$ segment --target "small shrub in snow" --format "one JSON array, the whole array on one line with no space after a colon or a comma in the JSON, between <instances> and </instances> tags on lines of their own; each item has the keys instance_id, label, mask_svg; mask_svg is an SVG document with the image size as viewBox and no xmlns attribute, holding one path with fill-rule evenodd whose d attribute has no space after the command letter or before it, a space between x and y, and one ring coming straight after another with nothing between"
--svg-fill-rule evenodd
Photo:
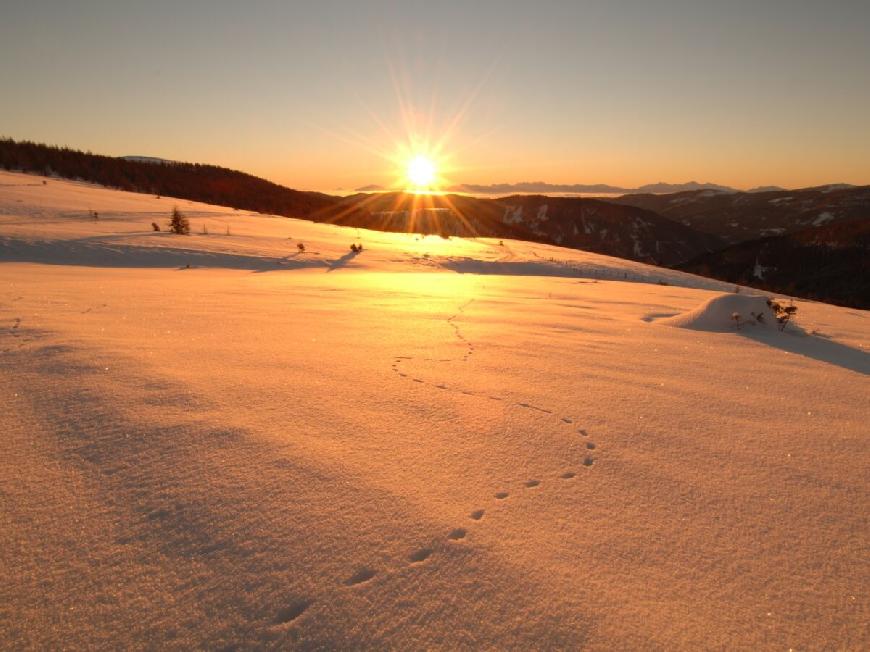
<instances>
[{"instance_id":1,"label":"small shrub in snow","mask_svg":"<svg viewBox=\"0 0 870 652\"><path fill-rule=\"evenodd\" d=\"M207 226L206 226L204 222L201 226L201 234L204 235L208 235L209 233Z\"/></svg>"},{"instance_id":2,"label":"small shrub in snow","mask_svg":"<svg viewBox=\"0 0 870 652\"><path fill-rule=\"evenodd\" d=\"M226 227L225 235L228 236L232 235L231 234L230 228L228 224Z\"/></svg>"},{"instance_id":3,"label":"small shrub in snow","mask_svg":"<svg viewBox=\"0 0 870 652\"><path fill-rule=\"evenodd\" d=\"M777 301L772 299L768 299L767 303L775 315L777 320L780 325L779 330L783 331L791 319L797 311L797 306L794 306L792 301L786 306Z\"/></svg>"},{"instance_id":4,"label":"small shrub in snow","mask_svg":"<svg viewBox=\"0 0 870 652\"><path fill-rule=\"evenodd\" d=\"M297 244L297 248L300 254L305 252L305 247L304 243L300 242L298 243Z\"/></svg>"},{"instance_id":5,"label":"small shrub in snow","mask_svg":"<svg viewBox=\"0 0 870 652\"><path fill-rule=\"evenodd\" d=\"M731 317L734 322L735 322L737 330L741 329L740 328L741 321L741 317L739 313L737 312L733 312Z\"/></svg>"},{"instance_id":6,"label":"small shrub in snow","mask_svg":"<svg viewBox=\"0 0 870 652\"><path fill-rule=\"evenodd\" d=\"M160 227L156 222L152 222L151 224L153 231L158 232L160 232Z\"/></svg>"},{"instance_id":7,"label":"small shrub in snow","mask_svg":"<svg viewBox=\"0 0 870 652\"><path fill-rule=\"evenodd\" d=\"M174 207L171 216L169 223L169 231L175 234L186 235L190 235L190 224L188 219L179 211L177 207Z\"/></svg>"}]
</instances>

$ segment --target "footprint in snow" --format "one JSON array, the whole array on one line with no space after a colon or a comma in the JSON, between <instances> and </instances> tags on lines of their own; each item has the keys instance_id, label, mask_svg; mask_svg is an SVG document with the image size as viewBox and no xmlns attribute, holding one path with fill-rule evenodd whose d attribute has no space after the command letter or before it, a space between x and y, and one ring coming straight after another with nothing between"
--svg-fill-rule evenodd
<instances>
[{"instance_id":1,"label":"footprint in snow","mask_svg":"<svg viewBox=\"0 0 870 652\"><path fill-rule=\"evenodd\" d=\"M580 428L582 429L578 429L578 433L583 436L588 436L588 432L584 429Z\"/></svg>"},{"instance_id":2,"label":"footprint in snow","mask_svg":"<svg viewBox=\"0 0 870 652\"><path fill-rule=\"evenodd\" d=\"M571 479L575 477L576 475L577 474L571 471L569 471L564 473L560 476L563 479Z\"/></svg>"},{"instance_id":3,"label":"footprint in snow","mask_svg":"<svg viewBox=\"0 0 870 652\"><path fill-rule=\"evenodd\" d=\"M596 444L592 442L588 442L586 445L586 448L590 450L594 450L596 448Z\"/></svg>"},{"instance_id":4,"label":"footprint in snow","mask_svg":"<svg viewBox=\"0 0 870 652\"><path fill-rule=\"evenodd\" d=\"M594 463L594 459L591 457L587 456L584 460L583 462L584 466L592 466Z\"/></svg>"},{"instance_id":5,"label":"footprint in snow","mask_svg":"<svg viewBox=\"0 0 870 652\"><path fill-rule=\"evenodd\" d=\"M573 419L572 419L568 417L563 417L562 416L561 421L567 424L569 424L573 423Z\"/></svg>"},{"instance_id":6,"label":"footprint in snow","mask_svg":"<svg viewBox=\"0 0 870 652\"><path fill-rule=\"evenodd\" d=\"M531 488L536 487L540 485L540 481L535 479L531 479L524 483L527 488Z\"/></svg>"},{"instance_id":7,"label":"footprint in snow","mask_svg":"<svg viewBox=\"0 0 870 652\"><path fill-rule=\"evenodd\" d=\"M370 581L376 574L375 570L368 568L361 568L352 576L345 580L344 584L348 586L352 586L364 583Z\"/></svg>"},{"instance_id":8,"label":"footprint in snow","mask_svg":"<svg viewBox=\"0 0 870 652\"><path fill-rule=\"evenodd\" d=\"M302 599L292 602L277 613L275 620L275 624L288 624L293 622L297 619L309 608L313 601Z\"/></svg>"},{"instance_id":9,"label":"footprint in snow","mask_svg":"<svg viewBox=\"0 0 870 652\"><path fill-rule=\"evenodd\" d=\"M476 510L472 512L471 511L470 518L473 520L478 521L482 519L484 515L484 510L480 509L482 510Z\"/></svg>"},{"instance_id":10,"label":"footprint in snow","mask_svg":"<svg viewBox=\"0 0 870 652\"><path fill-rule=\"evenodd\" d=\"M495 498L499 500L504 500L510 495L506 492L499 492L495 494Z\"/></svg>"},{"instance_id":11,"label":"footprint in snow","mask_svg":"<svg viewBox=\"0 0 870 652\"><path fill-rule=\"evenodd\" d=\"M456 528L447 535L450 540L460 540L466 537L467 531L463 528Z\"/></svg>"},{"instance_id":12,"label":"footprint in snow","mask_svg":"<svg viewBox=\"0 0 870 652\"><path fill-rule=\"evenodd\" d=\"M410 554L409 559L410 563L415 564L420 563L424 561L430 557L433 552L432 548L422 548Z\"/></svg>"}]
</instances>

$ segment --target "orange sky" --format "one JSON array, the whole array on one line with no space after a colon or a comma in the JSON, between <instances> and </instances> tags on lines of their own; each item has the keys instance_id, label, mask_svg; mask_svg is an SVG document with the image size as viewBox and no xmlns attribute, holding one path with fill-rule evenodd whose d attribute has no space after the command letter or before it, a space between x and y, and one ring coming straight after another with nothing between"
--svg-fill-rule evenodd
<instances>
[{"instance_id":1,"label":"orange sky","mask_svg":"<svg viewBox=\"0 0 870 652\"><path fill-rule=\"evenodd\" d=\"M0 26L0 129L4 135L118 155L137 154L225 165L298 188L335 189L371 184L391 185L397 176L397 154L403 147L432 148L442 141L443 175L448 182L493 183L541 180L552 183L605 183L629 187L653 182L708 181L742 188L769 184L796 187L835 182L870 184L870 130L866 116L870 98L870 2L792 2L787 9L770 2L697 3L674 0L655 2L410 2L322 3L302 8L283 2L259 2L255 11L227 2L157 2L136 6L98 0L82 3L13 3Z\"/></svg>"}]
</instances>

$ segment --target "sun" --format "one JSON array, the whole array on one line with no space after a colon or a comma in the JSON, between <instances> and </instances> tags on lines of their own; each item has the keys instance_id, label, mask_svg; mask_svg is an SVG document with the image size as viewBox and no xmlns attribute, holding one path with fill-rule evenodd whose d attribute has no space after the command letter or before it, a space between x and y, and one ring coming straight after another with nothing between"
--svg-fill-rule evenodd
<instances>
[{"instance_id":1,"label":"sun","mask_svg":"<svg viewBox=\"0 0 870 652\"><path fill-rule=\"evenodd\" d=\"M406 171L407 180L412 188L425 189L430 188L434 185L437 175L437 171L436 166L433 160L427 156L422 154L416 154L410 158L407 164Z\"/></svg>"}]
</instances>

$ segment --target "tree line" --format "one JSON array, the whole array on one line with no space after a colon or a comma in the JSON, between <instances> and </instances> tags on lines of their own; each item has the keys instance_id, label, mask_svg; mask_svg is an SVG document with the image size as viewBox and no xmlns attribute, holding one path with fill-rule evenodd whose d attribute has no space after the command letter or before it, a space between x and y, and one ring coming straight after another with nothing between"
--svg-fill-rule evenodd
<instances>
[{"instance_id":1,"label":"tree line","mask_svg":"<svg viewBox=\"0 0 870 652\"><path fill-rule=\"evenodd\" d=\"M305 217L336 202L336 198L320 193L294 190L242 172L212 165L177 162L147 162L95 154L67 148L26 141L18 141L3 137L0 141L0 168L4 169L86 181L122 190L174 197L235 208L291 217Z\"/></svg>"}]
</instances>

